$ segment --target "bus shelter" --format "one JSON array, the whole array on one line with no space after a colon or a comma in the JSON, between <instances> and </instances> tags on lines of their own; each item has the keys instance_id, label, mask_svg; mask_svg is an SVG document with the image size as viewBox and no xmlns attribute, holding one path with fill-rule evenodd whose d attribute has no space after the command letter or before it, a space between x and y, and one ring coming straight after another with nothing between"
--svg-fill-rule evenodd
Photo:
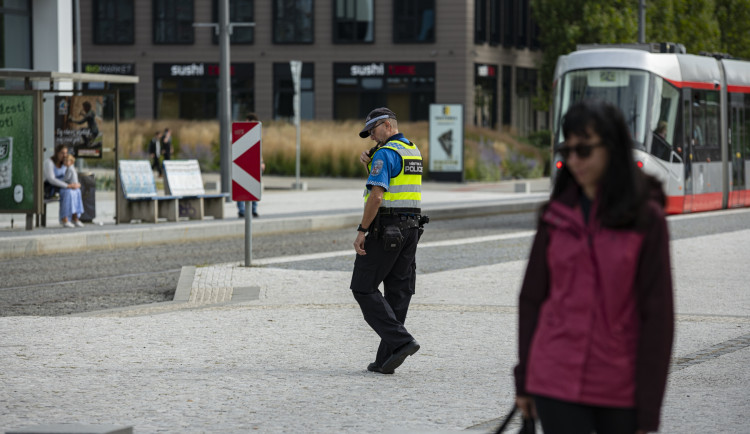
<instances>
[{"instance_id":1,"label":"bus shelter","mask_svg":"<svg viewBox=\"0 0 750 434\"><path fill-rule=\"evenodd\" d=\"M11 80L23 82L23 89L12 90L0 89L0 213L26 214L26 230L33 230L33 216L42 214L44 206L43 176L42 172L45 144L45 119L44 102L51 96L54 100L55 119L69 116L73 124L84 124L86 115L83 111L92 109L90 99L107 95L114 98L114 145L112 149L104 148L101 140L90 126L82 125L77 129L55 128L53 143L47 143L49 149L54 149L54 143L70 143L80 158L101 158L102 152L114 151L114 165L118 168L119 122L119 90L68 90L55 88L56 83L102 83L106 89L107 84L136 84L139 80L137 76L85 73L0 69L0 80ZM116 198L120 196L120 173L115 169ZM81 107L79 119L75 118L74 109L76 105ZM45 83L49 83L49 89L42 89ZM34 89L33 82L40 83Z\"/></svg>"}]
</instances>

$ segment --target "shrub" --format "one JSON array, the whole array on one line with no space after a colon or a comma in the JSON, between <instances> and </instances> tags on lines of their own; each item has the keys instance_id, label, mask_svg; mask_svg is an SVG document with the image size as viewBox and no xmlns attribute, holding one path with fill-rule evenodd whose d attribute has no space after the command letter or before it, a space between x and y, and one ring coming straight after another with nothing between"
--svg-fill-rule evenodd
<instances>
[{"instance_id":1,"label":"shrub","mask_svg":"<svg viewBox=\"0 0 750 434\"><path fill-rule=\"evenodd\" d=\"M493 181L511 177L540 176L549 165L549 132L538 132L523 140L503 132L466 125L464 137L464 167L466 180ZM358 138L357 134L361 127L361 121L303 121L300 126L301 176L362 177L366 174L359 160L360 153L375 144L371 140ZM173 146L173 159L197 159L203 171L220 171L219 125L217 121L162 120L129 120L121 122L119 127L120 159L148 159L147 149L154 132L168 127L172 130ZM266 166L266 174L294 176L296 167L296 127L286 121L269 121L263 123L263 155ZM429 126L427 121L402 122L398 125L408 138L417 144L424 158L425 175L429 178ZM105 148L114 148L114 122L108 121L101 124ZM114 156L110 151L100 160L86 160L89 166L114 168Z\"/></svg>"}]
</instances>

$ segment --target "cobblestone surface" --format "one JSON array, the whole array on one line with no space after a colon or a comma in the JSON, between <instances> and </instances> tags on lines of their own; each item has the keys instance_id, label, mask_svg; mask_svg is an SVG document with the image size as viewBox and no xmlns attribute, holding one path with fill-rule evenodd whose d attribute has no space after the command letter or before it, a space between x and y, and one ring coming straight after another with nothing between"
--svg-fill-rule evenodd
<instances>
[{"instance_id":1,"label":"cobblestone surface","mask_svg":"<svg viewBox=\"0 0 750 434\"><path fill-rule=\"evenodd\" d=\"M406 325L423 347L392 376L367 373L379 340L362 319L348 289L350 272L263 267L247 268L229 264L197 268L189 303L164 303L103 312L87 317L0 317L0 409L0 429L59 422L134 426L136 432L426 432L485 431L509 409L513 396L511 371L516 359L516 297L526 262L512 261L418 275L417 291ZM747 289L750 230L673 241L672 248L678 318L675 350L676 368L670 377L661 432L745 432L750 409L750 349L747 345L750 328L750 301ZM260 286L259 300L238 303L230 301L232 287Z\"/></svg>"}]
</instances>

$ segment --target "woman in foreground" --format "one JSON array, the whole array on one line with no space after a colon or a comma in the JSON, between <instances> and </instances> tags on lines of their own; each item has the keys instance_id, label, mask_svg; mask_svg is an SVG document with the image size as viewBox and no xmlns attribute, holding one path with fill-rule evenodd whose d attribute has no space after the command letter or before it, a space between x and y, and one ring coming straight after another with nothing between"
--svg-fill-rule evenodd
<instances>
[{"instance_id":1,"label":"woman in foreground","mask_svg":"<svg viewBox=\"0 0 750 434\"><path fill-rule=\"evenodd\" d=\"M665 199L659 181L643 173L635 165L629 132L623 116L617 108L607 103L584 101L573 105L564 117L562 127L565 141L558 151L565 165L558 172L550 201L542 209L519 299L519 363L515 369L516 403L526 417L539 417L545 434L568 433L644 433L658 429L673 340L674 316L668 230L663 210Z\"/></svg>"}]
</instances>

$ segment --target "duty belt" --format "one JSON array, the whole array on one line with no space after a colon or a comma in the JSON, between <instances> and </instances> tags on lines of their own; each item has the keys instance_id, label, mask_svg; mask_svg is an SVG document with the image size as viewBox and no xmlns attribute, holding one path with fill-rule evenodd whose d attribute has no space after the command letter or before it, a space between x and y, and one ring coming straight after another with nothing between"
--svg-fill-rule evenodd
<instances>
[{"instance_id":1,"label":"duty belt","mask_svg":"<svg viewBox=\"0 0 750 434\"><path fill-rule=\"evenodd\" d=\"M419 227L420 217L419 215L412 215L410 216L403 215L399 216L384 216L385 218L381 219L380 223L382 226L391 225L397 226L401 230Z\"/></svg>"},{"instance_id":2,"label":"duty belt","mask_svg":"<svg viewBox=\"0 0 750 434\"><path fill-rule=\"evenodd\" d=\"M412 215L417 215L421 214L421 208L400 208L380 207L378 210L378 215L387 216Z\"/></svg>"}]
</instances>

